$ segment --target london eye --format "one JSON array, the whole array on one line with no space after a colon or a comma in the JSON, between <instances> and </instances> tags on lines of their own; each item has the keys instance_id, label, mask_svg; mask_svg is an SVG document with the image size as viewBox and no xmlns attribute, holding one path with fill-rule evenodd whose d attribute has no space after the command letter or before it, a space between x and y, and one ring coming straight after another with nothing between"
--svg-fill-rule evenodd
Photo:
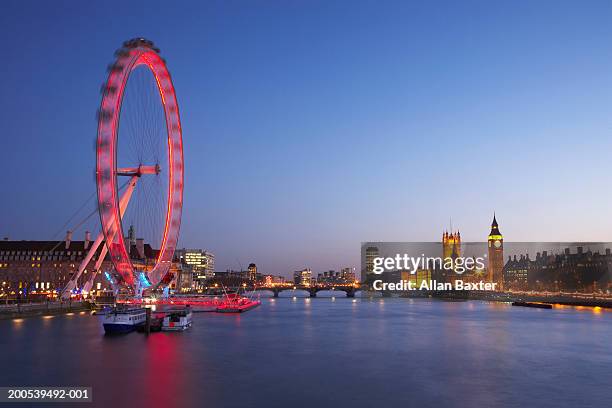
<instances>
[{"instance_id":1,"label":"london eye","mask_svg":"<svg viewBox=\"0 0 612 408\"><path fill-rule=\"evenodd\" d=\"M107 254L113 264L112 280L117 287L133 293L138 287L149 286L158 287L168 285L173 278L171 266L179 235L182 211L184 167L181 123L176 95L170 73L159 51L150 40L137 38L125 42L115 53L115 60L108 68L108 78L101 88L102 98L97 117L96 162L96 178L98 209L102 230L80 267L64 291L66 295L76 287L78 278L104 240L94 270L98 271ZM144 246L133 244L137 233L141 242L147 241L148 254L134 254L133 250L142 251ZM89 290L94 277L84 285L84 290Z\"/></svg>"}]
</instances>

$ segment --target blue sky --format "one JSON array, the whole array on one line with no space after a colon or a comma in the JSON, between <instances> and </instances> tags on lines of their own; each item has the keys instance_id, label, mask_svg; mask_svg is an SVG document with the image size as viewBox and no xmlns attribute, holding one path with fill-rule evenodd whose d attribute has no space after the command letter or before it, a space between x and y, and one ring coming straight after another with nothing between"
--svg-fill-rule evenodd
<instances>
[{"instance_id":1,"label":"blue sky","mask_svg":"<svg viewBox=\"0 0 612 408\"><path fill-rule=\"evenodd\" d=\"M112 2L4 2L0 20L0 44L3 55L0 102L3 189L0 234L15 239L50 239L93 190L95 114L100 99L99 90L114 51L126 39L141 35L156 41L172 72L182 116L186 166L184 214L180 246L211 249L217 256L217 269L238 268L255 261L262 271L283 275L307 265L317 272L349 265L358 266L360 241L436 241L451 218L467 241L485 238L494 210L507 241L612 241L611 199L612 63L612 2L539 1L493 2L322 1Z\"/></svg>"}]
</instances>

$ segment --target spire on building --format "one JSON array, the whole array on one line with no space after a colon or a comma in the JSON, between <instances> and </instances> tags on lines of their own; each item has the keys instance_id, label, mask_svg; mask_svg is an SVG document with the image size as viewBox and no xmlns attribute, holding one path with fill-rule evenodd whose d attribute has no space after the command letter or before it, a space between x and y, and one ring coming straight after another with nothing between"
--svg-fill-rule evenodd
<instances>
[{"instance_id":1,"label":"spire on building","mask_svg":"<svg viewBox=\"0 0 612 408\"><path fill-rule=\"evenodd\" d=\"M494 215L493 220L491 225L491 229L490 236L501 236L501 232L499 231L499 227L497 222L496 219L496 215L494 211Z\"/></svg>"}]
</instances>

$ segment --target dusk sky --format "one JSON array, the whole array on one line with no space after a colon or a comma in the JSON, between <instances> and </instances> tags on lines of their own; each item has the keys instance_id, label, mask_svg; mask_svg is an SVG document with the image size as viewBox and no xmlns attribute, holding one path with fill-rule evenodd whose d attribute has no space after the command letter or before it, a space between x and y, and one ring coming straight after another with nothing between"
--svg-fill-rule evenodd
<instances>
[{"instance_id":1,"label":"dusk sky","mask_svg":"<svg viewBox=\"0 0 612 408\"><path fill-rule=\"evenodd\" d=\"M255 261L263 273L284 274L309 266L314 272L358 265L361 241L437 241L451 218L465 240L485 240L494 211L507 241L612 241L612 188L612 3L608 1L451 1L447 2L369 1L283 1L124 2L3 1L0 16L0 48L3 60L0 101L2 198L0 202L0 235L13 239L52 240L73 212L94 192L96 110L100 103L100 88L114 52L125 39L141 36L154 41L166 59L174 81L182 118L186 170L181 247L207 249L216 254L216 270L237 269Z\"/></svg>"}]
</instances>

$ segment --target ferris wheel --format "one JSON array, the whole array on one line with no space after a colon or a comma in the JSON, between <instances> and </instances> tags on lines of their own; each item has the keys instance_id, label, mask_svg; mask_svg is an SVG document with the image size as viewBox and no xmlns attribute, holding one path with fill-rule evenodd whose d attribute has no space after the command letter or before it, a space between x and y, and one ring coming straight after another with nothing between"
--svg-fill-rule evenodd
<instances>
[{"instance_id":1,"label":"ferris wheel","mask_svg":"<svg viewBox=\"0 0 612 408\"><path fill-rule=\"evenodd\" d=\"M175 90L165 61L151 41L141 38L125 41L115 54L116 59L108 68L108 77L101 90L102 99L97 118L98 122L96 148L96 180L99 215L102 229L80 267L63 292L68 293L76 287L78 279L93 257L99 246L104 242L94 268L97 272L108 253L113 265L112 277L116 286L133 291L142 285L166 286L173 278L170 269L180 230L182 210L184 167L181 123ZM89 291L94 284L92 275L82 289ZM149 253L142 253L144 241ZM137 236L140 245L134 245Z\"/></svg>"}]
</instances>

